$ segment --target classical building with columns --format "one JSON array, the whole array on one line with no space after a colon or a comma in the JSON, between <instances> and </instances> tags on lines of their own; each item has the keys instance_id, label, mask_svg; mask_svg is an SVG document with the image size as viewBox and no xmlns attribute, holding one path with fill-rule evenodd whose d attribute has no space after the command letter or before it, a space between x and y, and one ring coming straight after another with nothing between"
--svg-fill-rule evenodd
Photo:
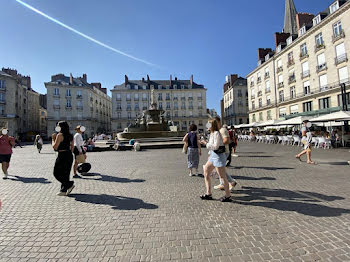
<instances>
[{"instance_id":1,"label":"classical building with columns","mask_svg":"<svg viewBox=\"0 0 350 262\"><path fill-rule=\"evenodd\" d=\"M156 101L158 108L165 111L164 116L168 121L172 121L181 130L187 130L190 124L195 123L199 129L203 130L208 118L206 108L206 90L203 85L195 83L192 75L189 80L181 80L170 76L170 80L151 80L147 75L147 79L143 78L140 80L130 80L125 74L125 82L120 85L116 85L112 91L112 106L113 110L112 121L112 128L113 132L118 132L122 131L132 123L143 111L148 109L150 105L151 94L151 90L154 90Z\"/></svg>"},{"instance_id":2,"label":"classical building with columns","mask_svg":"<svg viewBox=\"0 0 350 262\"><path fill-rule=\"evenodd\" d=\"M333 2L323 11L317 14L297 13L293 0L286 0L285 23L282 33L275 33L275 50L258 48L258 66L247 75L248 83L249 117L251 122L260 122L278 119L286 119L297 116L315 116L340 110L342 106L341 87L343 83L349 91L349 63L350 41L346 40L350 35L350 1L338 0ZM347 91L346 96L349 104L349 92Z\"/></svg>"},{"instance_id":3,"label":"classical building with columns","mask_svg":"<svg viewBox=\"0 0 350 262\"><path fill-rule=\"evenodd\" d=\"M111 121L112 107L111 99L107 94L107 88L102 88L100 83L89 83L87 80L87 75L85 74L81 77L74 78L71 73L69 77L62 74L52 75L50 82L46 82L45 86L47 89L47 131L49 136L54 132L57 122L63 120L68 122L73 133L75 127L78 125L82 125L86 127L86 134L89 136L99 133L109 133L111 129L110 119Z\"/></svg>"}]
</instances>

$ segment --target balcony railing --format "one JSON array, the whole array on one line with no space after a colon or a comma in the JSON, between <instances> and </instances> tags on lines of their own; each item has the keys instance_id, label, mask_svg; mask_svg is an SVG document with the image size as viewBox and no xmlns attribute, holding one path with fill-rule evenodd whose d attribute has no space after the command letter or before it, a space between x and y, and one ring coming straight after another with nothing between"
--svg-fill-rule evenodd
<instances>
[{"instance_id":1,"label":"balcony railing","mask_svg":"<svg viewBox=\"0 0 350 262\"><path fill-rule=\"evenodd\" d=\"M178 97L172 97L174 98L172 99L177 101L178 99Z\"/></svg>"},{"instance_id":2,"label":"balcony railing","mask_svg":"<svg viewBox=\"0 0 350 262\"><path fill-rule=\"evenodd\" d=\"M251 95L251 99L255 99L255 95Z\"/></svg>"},{"instance_id":3,"label":"balcony railing","mask_svg":"<svg viewBox=\"0 0 350 262\"><path fill-rule=\"evenodd\" d=\"M120 111L123 109L121 107L116 107L118 108L115 110Z\"/></svg>"},{"instance_id":4,"label":"balcony railing","mask_svg":"<svg viewBox=\"0 0 350 262\"><path fill-rule=\"evenodd\" d=\"M76 109L79 110L83 110L83 106L82 105L80 106L76 106Z\"/></svg>"},{"instance_id":5,"label":"balcony railing","mask_svg":"<svg viewBox=\"0 0 350 262\"><path fill-rule=\"evenodd\" d=\"M181 97L181 100L184 101L187 99L185 97Z\"/></svg>"},{"instance_id":6,"label":"balcony railing","mask_svg":"<svg viewBox=\"0 0 350 262\"><path fill-rule=\"evenodd\" d=\"M257 84L261 83L261 77L258 77L257 80Z\"/></svg>"},{"instance_id":7,"label":"balcony railing","mask_svg":"<svg viewBox=\"0 0 350 262\"><path fill-rule=\"evenodd\" d=\"M193 100L193 97L188 97L188 100L191 101Z\"/></svg>"},{"instance_id":8,"label":"balcony railing","mask_svg":"<svg viewBox=\"0 0 350 262\"><path fill-rule=\"evenodd\" d=\"M170 97L166 97L166 101L170 101L171 100Z\"/></svg>"},{"instance_id":9,"label":"balcony railing","mask_svg":"<svg viewBox=\"0 0 350 262\"><path fill-rule=\"evenodd\" d=\"M142 98L142 101L148 101L148 99L146 98Z\"/></svg>"},{"instance_id":10,"label":"balcony railing","mask_svg":"<svg viewBox=\"0 0 350 262\"><path fill-rule=\"evenodd\" d=\"M269 89L265 89L265 93L270 93L271 91L270 87Z\"/></svg>"},{"instance_id":11,"label":"balcony railing","mask_svg":"<svg viewBox=\"0 0 350 262\"><path fill-rule=\"evenodd\" d=\"M116 101L121 101L121 98L116 98ZM93 100L91 97L90 100Z\"/></svg>"},{"instance_id":12,"label":"balcony railing","mask_svg":"<svg viewBox=\"0 0 350 262\"><path fill-rule=\"evenodd\" d=\"M139 97L134 97L134 101L139 101Z\"/></svg>"},{"instance_id":13,"label":"balcony railing","mask_svg":"<svg viewBox=\"0 0 350 262\"><path fill-rule=\"evenodd\" d=\"M276 72L279 73L283 71L283 67L281 66L277 68Z\"/></svg>"},{"instance_id":14,"label":"balcony railing","mask_svg":"<svg viewBox=\"0 0 350 262\"><path fill-rule=\"evenodd\" d=\"M202 101L202 97L198 97L197 99L198 101Z\"/></svg>"},{"instance_id":15,"label":"balcony railing","mask_svg":"<svg viewBox=\"0 0 350 262\"><path fill-rule=\"evenodd\" d=\"M278 88L283 88L284 87L284 83L282 82L280 83L278 83Z\"/></svg>"},{"instance_id":16,"label":"balcony railing","mask_svg":"<svg viewBox=\"0 0 350 262\"><path fill-rule=\"evenodd\" d=\"M269 79L270 78L270 74L269 73L265 73L265 79Z\"/></svg>"},{"instance_id":17,"label":"balcony railing","mask_svg":"<svg viewBox=\"0 0 350 262\"><path fill-rule=\"evenodd\" d=\"M307 71L303 71L301 74L301 78L303 79L310 76L310 70L305 70Z\"/></svg>"},{"instance_id":18,"label":"balcony railing","mask_svg":"<svg viewBox=\"0 0 350 262\"><path fill-rule=\"evenodd\" d=\"M290 75L292 76L289 76L288 80L288 84L291 84L296 82L296 80L295 75Z\"/></svg>"},{"instance_id":19,"label":"balcony railing","mask_svg":"<svg viewBox=\"0 0 350 262\"><path fill-rule=\"evenodd\" d=\"M345 34L344 30L341 30L339 33L335 34L335 33L333 34L332 39L333 43L334 43L339 40L343 38L345 38Z\"/></svg>"},{"instance_id":20,"label":"balcony railing","mask_svg":"<svg viewBox=\"0 0 350 262\"><path fill-rule=\"evenodd\" d=\"M325 49L325 45L323 44L318 44L320 45L316 45L315 48L315 53L323 49Z\"/></svg>"},{"instance_id":21,"label":"balcony railing","mask_svg":"<svg viewBox=\"0 0 350 262\"><path fill-rule=\"evenodd\" d=\"M341 55L336 57L335 60L335 65L342 64L340 63L346 62L348 61L347 54L345 53Z\"/></svg>"},{"instance_id":22,"label":"balcony railing","mask_svg":"<svg viewBox=\"0 0 350 262\"><path fill-rule=\"evenodd\" d=\"M322 71L327 70L327 66L325 62L324 64L320 65L317 65L316 68L316 72L318 73Z\"/></svg>"},{"instance_id":23,"label":"balcony railing","mask_svg":"<svg viewBox=\"0 0 350 262\"><path fill-rule=\"evenodd\" d=\"M53 94L53 97L58 98L60 98L60 94Z\"/></svg>"},{"instance_id":24,"label":"balcony railing","mask_svg":"<svg viewBox=\"0 0 350 262\"><path fill-rule=\"evenodd\" d=\"M300 61L303 61L301 60L305 59L309 57L308 53L300 53Z\"/></svg>"},{"instance_id":25,"label":"balcony railing","mask_svg":"<svg viewBox=\"0 0 350 262\"><path fill-rule=\"evenodd\" d=\"M287 67L293 66L295 64L294 59L289 59L287 65Z\"/></svg>"},{"instance_id":26,"label":"balcony railing","mask_svg":"<svg viewBox=\"0 0 350 262\"><path fill-rule=\"evenodd\" d=\"M5 86L1 86L0 89L0 91L6 91L6 87ZM17 93L17 95L18 95L18 94Z\"/></svg>"},{"instance_id":27,"label":"balcony railing","mask_svg":"<svg viewBox=\"0 0 350 262\"><path fill-rule=\"evenodd\" d=\"M82 95L78 95L77 94L76 99L82 99L83 98Z\"/></svg>"},{"instance_id":28,"label":"balcony railing","mask_svg":"<svg viewBox=\"0 0 350 262\"><path fill-rule=\"evenodd\" d=\"M250 82L250 86L253 87L255 85L254 82Z\"/></svg>"},{"instance_id":29,"label":"balcony railing","mask_svg":"<svg viewBox=\"0 0 350 262\"><path fill-rule=\"evenodd\" d=\"M258 91L258 96L262 96L262 91Z\"/></svg>"}]
</instances>

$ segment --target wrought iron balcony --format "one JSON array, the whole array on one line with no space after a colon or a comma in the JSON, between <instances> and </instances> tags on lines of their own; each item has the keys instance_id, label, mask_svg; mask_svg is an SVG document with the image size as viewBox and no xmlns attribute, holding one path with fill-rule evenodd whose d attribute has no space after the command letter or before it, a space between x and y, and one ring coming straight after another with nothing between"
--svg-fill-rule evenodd
<instances>
[{"instance_id":1,"label":"wrought iron balcony","mask_svg":"<svg viewBox=\"0 0 350 262\"><path fill-rule=\"evenodd\" d=\"M291 84L296 82L296 80L295 75L290 75L288 79L288 84Z\"/></svg>"},{"instance_id":2,"label":"wrought iron balcony","mask_svg":"<svg viewBox=\"0 0 350 262\"><path fill-rule=\"evenodd\" d=\"M265 73L265 79L269 79L270 78L270 74L269 73Z\"/></svg>"},{"instance_id":3,"label":"wrought iron balcony","mask_svg":"<svg viewBox=\"0 0 350 262\"><path fill-rule=\"evenodd\" d=\"M288 69L291 65L292 66L295 64L294 59L289 59L287 65Z\"/></svg>"},{"instance_id":4,"label":"wrought iron balcony","mask_svg":"<svg viewBox=\"0 0 350 262\"><path fill-rule=\"evenodd\" d=\"M344 30L342 30L338 33L334 33L332 37L332 42L334 43L339 40L343 38L345 38L345 34Z\"/></svg>"},{"instance_id":5,"label":"wrought iron balcony","mask_svg":"<svg viewBox=\"0 0 350 262\"><path fill-rule=\"evenodd\" d=\"M300 53L300 61L301 61L309 57L308 53L307 52L303 53L304 52Z\"/></svg>"},{"instance_id":6,"label":"wrought iron balcony","mask_svg":"<svg viewBox=\"0 0 350 262\"><path fill-rule=\"evenodd\" d=\"M276 72L279 73L283 71L283 67L281 66L277 68Z\"/></svg>"},{"instance_id":7,"label":"wrought iron balcony","mask_svg":"<svg viewBox=\"0 0 350 262\"><path fill-rule=\"evenodd\" d=\"M320 65L317 65L316 68L316 72L318 73L322 71L327 70L327 66L325 62L324 64Z\"/></svg>"},{"instance_id":8,"label":"wrought iron balcony","mask_svg":"<svg viewBox=\"0 0 350 262\"><path fill-rule=\"evenodd\" d=\"M305 70L307 71L303 71L301 74L301 79L303 79L310 76L310 70Z\"/></svg>"},{"instance_id":9,"label":"wrought iron balcony","mask_svg":"<svg viewBox=\"0 0 350 262\"><path fill-rule=\"evenodd\" d=\"M282 83L278 83L278 88L283 88L284 86L284 82L280 82Z\"/></svg>"},{"instance_id":10,"label":"wrought iron balcony","mask_svg":"<svg viewBox=\"0 0 350 262\"><path fill-rule=\"evenodd\" d=\"M335 60L335 65L337 65L348 61L347 54L345 53L341 55L336 57Z\"/></svg>"},{"instance_id":11,"label":"wrought iron balcony","mask_svg":"<svg viewBox=\"0 0 350 262\"><path fill-rule=\"evenodd\" d=\"M315 53L323 49L325 49L325 45L322 43L323 44L316 45L315 48Z\"/></svg>"}]
</instances>

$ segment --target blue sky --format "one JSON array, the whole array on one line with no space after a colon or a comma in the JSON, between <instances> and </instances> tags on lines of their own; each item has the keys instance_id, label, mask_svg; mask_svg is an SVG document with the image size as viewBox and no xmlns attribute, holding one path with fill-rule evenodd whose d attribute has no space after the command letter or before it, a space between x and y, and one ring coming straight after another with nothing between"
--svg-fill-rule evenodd
<instances>
[{"instance_id":1,"label":"blue sky","mask_svg":"<svg viewBox=\"0 0 350 262\"><path fill-rule=\"evenodd\" d=\"M181 79L189 79L193 73L195 82L206 85L207 90L207 107L219 109L219 102L222 96L222 87L226 75L234 73L244 77L257 65L257 47L274 47L274 32L282 30L284 15L284 0L252 0L248 1L228 0L76 0L22 0L30 5L85 34L90 36L116 49L156 65L152 66L119 54L98 45L58 25L23 6L14 0L2 0L0 22L1 26L0 45L0 67L9 67L17 69L20 73L32 76L32 88L41 93L46 93L44 82L49 81L52 74L63 73L68 75L71 71L75 77L87 73L89 82L99 82L110 91L114 85L123 83L125 73L132 79L140 79L149 73L151 79L168 79L170 74ZM333 0L294 0L298 12L308 12L316 14L328 6Z\"/></svg>"}]
</instances>

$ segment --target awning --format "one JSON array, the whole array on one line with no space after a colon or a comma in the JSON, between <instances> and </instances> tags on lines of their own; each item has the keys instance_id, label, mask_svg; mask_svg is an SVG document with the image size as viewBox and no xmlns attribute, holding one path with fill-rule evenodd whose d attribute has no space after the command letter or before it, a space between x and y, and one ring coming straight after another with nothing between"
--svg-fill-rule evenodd
<instances>
[{"instance_id":1,"label":"awning","mask_svg":"<svg viewBox=\"0 0 350 262\"><path fill-rule=\"evenodd\" d=\"M279 123L283 121L279 120L268 120L270 121L263 122L256 125L258 127L273 126L279 125Z\"/></svg>"},{"instance_id":2,"label":"awning","mask_svg":"<svg viewBox=\"0 0 350 262\"><path fill-rule=\"evenodd\" d=\"M339 121L350 120L350 111L340 111L333 113L324 115L314 118L313 118L308 121L313 122L324 122L335 121Z\"/></svg>"},{"instance_id":3,"label":"awning","mask_svg":"<svg viewBox=\"0 0 350 262\"><path fill-rule=\"evenodd\" d=\"M337 122L333 121L331 122L327 122L317 123L313 123L317 126L324 127L336 127L343 126L344 124L344 122L342 121L338 122L340 121Z\"/></svg>"},{"instance_id":4,"label":"awning","mask_svg":"<svg viewBox=\"0 0 350 262\"><path fill-rule=\"evenodd\" d=\"M304 120L308 120L312 117L299 116L299 117L292 118L281 122L280 121L278 125L300 125L302 124Z\"/></svg>"}]
</instances>

